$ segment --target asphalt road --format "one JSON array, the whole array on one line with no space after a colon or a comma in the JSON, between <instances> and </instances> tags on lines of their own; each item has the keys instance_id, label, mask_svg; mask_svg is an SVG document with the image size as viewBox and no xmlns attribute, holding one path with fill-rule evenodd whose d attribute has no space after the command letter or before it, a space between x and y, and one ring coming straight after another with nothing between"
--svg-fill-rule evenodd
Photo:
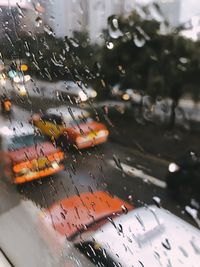
<instances>
[{"instance_id":1,"label":"asphalt road","mask_svg":"<svg viewBox=\"0 0 200 267\"><path fill-rule=\"evenodd\" d=\"M0 247L7 255L10 260L20 266L27 266L30 262L30 258L38 257L41 259L47 254L52 255L52 251L43 251L42 248L40 235L38 235L38 224L36 220L41 212L41 207L48 207L60 199L66 198L72 195L78 195L82 192L92 192L98 190L105 190L112 194L117 196L137 207L156 203L187 221L197 227L197 223L185 212L185 206L191 203L181 203L170 195L166 187L165 178L169 162L165 158L154 153L148 152L140 146L140 140L130 140L130 134L125 135L131 127L135 127L128 118L124 119L123 123L123 127L116 126L122 124L116 123L118 119L122 120L124 116L118 116L118 113L114 114L115 121L106 116L106 109L102 113L102 108L98 108L98 104L92 103L97 109L93 112L96 118L106 123L112 133L115 133L119 137L123 131L123 138L127 138L126 142L120 142L120 138L115 138L110 138L107 143L90 149L79 151L70 149L65 155L65 169L55 175L21 185L17 186L5 183L4 180L0 180ZM14 98L13 110L11 116L4 117L0 114L0 124L2 127L4 120L8 120L28 121L32 113L45 110L49 107L56 106L61 103L53 97L45 98L36 93L27 99ZM145 139L146 132L142 133L141 139ZM30 253L24 255L26 248ZM18 255L23 255L23 262L21 259ZM53 266L61 266L53 263ZM139 130L137 136L141 135ZM88 104L83 106L88 108ZM34 266L34 261L30 263ZM18 245L20 239L21 245Z\"/></svg>"},{"instance_id":2,"label":"asphalt road","mask_svg":"<svg viewBox=\"0 0 200 267\"><path fill-rule=\"evenodd\" d=\"M165 180L165 176L167 171L167 167L169 162L164 159L156 157L152 155L144 153L132 147L124 146L109 140L107 143L90 149L81 151L69 150L65 156L65 170L53 176L34 181L29 183L18 186L15 189L22 198L28 198L41 207L47 207L59 200L82 192L101 190L105 190L123 199L132 203L136 207L149 204L155 204L155 200L160 201L161 205L173 213L195 225L193 221L185 212L185 205L190 203L180 203L171 197L166 187ZM23 108L23 103L13 106L13 112L10 118L12 120L27 121L30 117L32 112L37 110L37 105L28 105L26 100ZM52 105L45 102L44 108Z\"/></svg>"}]
</instances>

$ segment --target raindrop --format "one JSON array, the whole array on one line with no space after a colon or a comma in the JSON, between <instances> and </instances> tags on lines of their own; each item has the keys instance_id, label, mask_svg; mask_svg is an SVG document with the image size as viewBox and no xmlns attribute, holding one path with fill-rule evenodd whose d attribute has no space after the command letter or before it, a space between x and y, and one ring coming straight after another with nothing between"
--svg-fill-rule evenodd
<instances>
[{"instance_id":1,"label":"raindrop","mask_svg":"<svg viewBox=\"0 0 200 267\"><path fill-rule=\"evenodd\" d=\"M163 247L167 249L167 250L171 250L171 246L168 239L166 238L164 242L162 242Z\"/></svg>"},{"instance_id":2,"label":"raindrop","mask_svg":"<svg viewBox=\"0 0 200 267\"><path fill-rule=\"evenodd\" d=\"M77 47L75 48L79 47L79 43L75 40L71 38L70 39L70 43L71 41L72 46Z\"/></svg>"},{"instance_id":3,"label":"raindrop","mask_svg":"<svg viewBox=\"0 0 200 267\"><path fill-rule=\"evenodd\" d=\"M113 161L114 160L116 165L119 169L123 170L122 166L121 165L120 159L118 158L117 157L114 153L113 157Z\"/></svg>"},{"instance_id":4,"label":"raindrop","mask_svg":"<svg viewBox=\"0 0 200 267\"><path fill-rule=\"evenodd\" d=\"M122 208L123 213L127 214L128 213L128 209L125 205L121 205L121 210Z\"/></svg>"},{"instance_id":5,"label":"raindrop","mask_svg":"<svg viewBox=\"0 0 200 267\"><path fill-rule=\"evenodd\" d=\"M182 57L178 60L183 64L184 64L188 63L188 59L183 57Z\"/></svg>"},{"instance_id":6,"label":"raindrop","mask_svg":"<svg viewBox=\"0 0 200 267\"><path fill-rule=\"evenodd\" d=\"M188 257L188 254L184 248L180 246L179 248L182 253L185 257Z\"/></svg>"},{"instance_id":7,"label":"raindrop","mask_svg":"<svg viewBox=\"0 0 200 267\"><path fill-rule=\"evenodd\" d=\"M36 12L43 13L45 12L45 8L38 2L37 2L34 7Z\"/></svg>"},{"instance_id":8,"label":"raindrop","mask_svg":"<svg viewBox=\"0 0 200 267\"><path fill-rule=\"evenodd\" d=\"M200 204L194 199L193 200L192 198L190 203L192 207L198 210L200 208Z\"/></svg>"},{"instance_id":9,"label":"raindrop","mask_svg":"<svg viewBox=\"0 0 200 267\"><path fill-rule=\"evenodd\" d=\"M65 47L67 52L69 52L70 48L68 44L66 43L65 42Z\"/></svg>"},{"instance_id":10,"label":"raindrop","mask_svg":"<svg viewBox=\"0 0 200 267\"><path fill-rule=\"evenodd\" d=\"M129 195L128 198L129 201L133 201L133 199L132 195Z\"/></svg>"},{"instance_id":11,"label":"raindrop","mask_svg":"<svg viewBox=\"0 0 200 267\"><path fill-rule=\"evenodd\" d=\"M109 26L108 31L109 29L109 34L111 38L116 39L122 36L123 36L123 34L119 29L115 30L111 29L111 26Z\"/></svg>"},{"instance_id":12,"label":"raindrop","mask_svg":"<svg viewBox=\"0 0 200 267\"><path fill-rule=\"evenodd\" d=\"M25 52L26 56L29 57L31 56L30 52Z\"/></svg>"},{"instance_id":13,"label":"raindrop","mask_svg":"<svg viewBox=\"0 0 200 267\"><path fill-rule=\"evenodd\" d=\"M161 206L161 199L159 197L155 196L154 195L153 200L156 205L156 206L160 208Z\"/></svg>"},{"instance_id":14,"label":"raindrop","mask_svg":"<svg viewBox=\"0 0 200 267\"><path fill-rule=\"evenodd\" d=\"M117 30L119 26L118 24L118 21L115 17L112 21L113 25Z\"/></svg>"},{"instance_id":15,"label":"raindrop","mask_svg":"<svg viewBox=\"0 0 200 267\"><path fill-rule=\"evenodd\" d=\"M65 220L66 218L65 214L62 212L60 212L62 218Z\"/></svg>"},{"instance_id":16,"label":"raindrop","mask_svg":"<svg viewBox=\"0 0 200 267\"><path fill-rule=\"evenodd\" d=\"M118 228L119 233L123 233L123 228L121 224L119 224L117 228Z\"/></svg>"},{"instance_id":17,"label":"raindrop","mask_svg":"<svg viewBox=\"0 0 200 267\"><path fill-rule=\"evenodd\" d=\"M55 35L52 29L52 28L47 25L44 25L44 31L48 34L54 36Z\"/></svg>"},{"instance_id":18,"label":"raindrop","mask_svg":"<svg viewBox=\"0 0 200 267\"><path fill-rule=\"evenodd\" d=\"M140 261L139 262L141 266L142 267L144 267L143 263Z\"/></svg>"},{"instance_id":19,"label":"raindrop","mask_svg":"<svg viewBox=\"0 0 200 267\"><path fill-rule=\"evenodd\" d=\"M88 191L93 194L93 190L91 186L88 186Z\"/></svg>"},{"instance_id":20,"label":"raindrop","mask_svg":"<svg viewBox=\"0 0 200 267\"><path fill-rule=\"evenodd\" d=\"M145 40L137 37L135 35L134 38L134 42L136 46L140 48L144 46L145 44Z\"/></svg>"},{"instance_id":21,"label":"raindrop","mask_svg":"<svg viewBox=\"0 0 200 267\"><path fill-rule=\"evenodd\" d=\"M135 216L138 222L139 222L145 232L145 226L141 218L137 213Z\"/></svg>"},{"instance_id":22,"label":"raindrop","mask_svg":"<svg viewBox=\"0 0 200 267\"><path fill-rule=\"evenodd\" d=\"M118 70L119 70L121 75L124 76L126 72L125 71L121 65L118 66Z\"/></svg>"},{"instance_id":23,"label":"raindrop","mask_svg":"<svg viewBox=\"0 0 200 267\"><path fill-rule=\"evenodd\" d=\"M191 240L190 242L192 247L194 250L196 254L200 254L200 248L199 244L197 245L195 241L196 240Z\"/></svg>"},{"instance_id":24,"label":"raindrop","mask_svg":"<svg viewBox=\"0 0 200 267\"><path fill-rule=\"evenodd\" d=\"M200 220L198 218L198 211L197 210L192 208L188 206L187 207L186 205L185 210L194 220L200 229Z\"/></svg>"},{"instance_id":25,"label":"raindrop","mask_svg":"<svg viewBox=\"0 0 200 267\"><path fill-rule=\"evenodd\" d=\"M131 157L126 157L126 161L129 162L131 162Z\"/></svg>"},{"instance_id":26,"label":"raindrop","mask_svg":"<svg viewBox=\"0 0 200 267\"><path fill-rule=\"evenodd\" d=\"M36 27L40 27L42 24L42 20L39 16L35 19Z\"/></svg>"},{"instance_id":27,"label":"raindrop","mask_svg":"<svg viewBox=\"0 0 200 267\"><path fill-rule=\"evenodd\" d=\"M114 48L114 44L111 42L107 42L106 44L107 48L111 50L112 49Z\"/></svg>"}]
</instances>

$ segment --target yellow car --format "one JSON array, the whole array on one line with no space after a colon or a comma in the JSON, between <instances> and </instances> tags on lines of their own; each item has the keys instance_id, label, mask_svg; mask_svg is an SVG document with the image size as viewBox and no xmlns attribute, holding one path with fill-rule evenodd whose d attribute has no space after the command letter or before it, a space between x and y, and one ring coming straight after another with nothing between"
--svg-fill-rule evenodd
<instances>
[{"instance_id":1,"label":"yellow car","mask_svg":"<svg viewBox=\"0 0 200 267\"><path fill-rule=\"evenodd\" d=\"M59 142L60 140L62 144L68 144L75 145L79 149L87 148L107 141L108 136L109 132L104 124L95 121L89 117L89 113L84 110L77 108L71 107L73 108L68 108L64 106L60 106L62 107L48 109L45 114L41 116L38 114L34 114L32 118L33 124L38 128L39 128L42 133L58 141Z\"/></svg>"}]
</instances>

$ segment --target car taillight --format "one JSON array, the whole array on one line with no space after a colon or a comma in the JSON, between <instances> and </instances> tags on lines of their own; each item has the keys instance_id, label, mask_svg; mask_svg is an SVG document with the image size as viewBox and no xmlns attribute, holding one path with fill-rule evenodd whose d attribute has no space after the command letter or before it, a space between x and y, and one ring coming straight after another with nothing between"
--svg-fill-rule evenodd
<instances>
[{"instance_id":1,"label":"car taillight","mask_svg":"<svg viewBox=\"0 0 200 267\"><path fill-rule=\"evenodd\" d=\"M40 116L39 114L35 114L31 117L30 122L36 123L35 122L39 121L41 117Z\"/></svg>"},{"instance_id":2,"label":"car taillight","mask_svg":"<svg viewBox=\"0 0 200 267\"><path fill-rule=\"evenodd\" d=\"M17 164L13 166L13 170L15 173L19 173L22 171L20 170L26 169L30 169L31 165L31 162L24 162Z\"/></svg>"},{"instance_id":3,"label":"car taillight","mask_svg":"<svg viewBox=\"0 0 200 267\"><path fill-rule=\"evenodd\" d=\"M64 159L64 153L61 151L54 153L47 156L48 160L50 161L59 160L60 161Z\"/></svg>"}]
</instances>

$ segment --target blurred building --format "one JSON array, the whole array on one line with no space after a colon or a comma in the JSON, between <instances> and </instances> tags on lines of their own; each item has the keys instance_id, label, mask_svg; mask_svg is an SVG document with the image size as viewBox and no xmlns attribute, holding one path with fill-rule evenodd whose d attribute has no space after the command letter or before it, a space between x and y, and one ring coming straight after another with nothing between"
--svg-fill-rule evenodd
<instances>
[{"instance_id":1,"label":"blurred building","mask_svg":"<svg viewBox=\"0 0 200 267\"><path fill-rule=\"evenodd\" d=\"M0 21L1 25L0 32L0 39L3 40L5 39L10 40L14 40L18 38L22 35L26 34L29 32L37 33L38 31L41 32L41 29L38 29L37 26L36 22L39 12L37 12L36 8L35 10L34 1L28 0L0 0Z\"/></svg>"},{"instance_id":2,"label":"blurred building","mask_svg":"<svg viewBox=\"0 0 200 267\"><path fill-rule=\"evenodd\" d=\"M180 22L181 6L181 1L179 0L159 0L159 5L164 16L170 24L173 28L174 27L178 26Z\"/></svg>"},{"instance_id":3,"label":"blurred building","mask_svg":"<svg viewBox=\"0 0 200 267\"><path fill-rule=\"evenodd\" d=\"M110 15L115 14L120 14L130 12L133 10L135 4L135 0L66 0L50 0L46 6L46 19L54 31L57 37L72 36L74 31L88 31L90 37L92 41L97 40L101 33L103 29L107 27L107 19ZM45 0L44 2L45 6Z\"/></svg>"},{"instance_id":4,"label":"blurred building","mask_svg":"<svg viewBox=\"0 0 200 267\"><path fill-rule=\"evenodd\" d=\"M196 15L192 17L189 21L184 24L185 29L181 31L181 33L184 37L189 38L195 41L200 40L200 15Z\"/></svg>"}]
</instances>

